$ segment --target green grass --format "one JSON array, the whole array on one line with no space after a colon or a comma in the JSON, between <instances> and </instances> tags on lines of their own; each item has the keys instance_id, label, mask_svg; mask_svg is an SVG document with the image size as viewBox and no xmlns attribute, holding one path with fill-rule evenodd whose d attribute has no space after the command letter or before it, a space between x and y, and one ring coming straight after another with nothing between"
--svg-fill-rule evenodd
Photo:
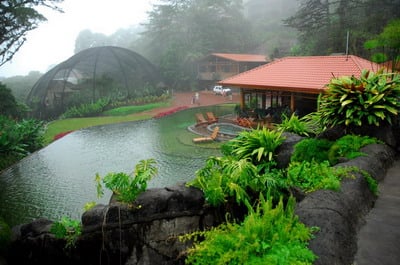
<instances>
[{"instance_id":1,"label":"green grass","mask_svg":"<svg viewBox=\"0 0 400 265\"><path fill-rule=\"evenodd\" d=\"M83 118L72 118L54 121L48 124L46 130L44 137L45 146L52 142L55 136L61 133L77 130L84 128L100 125L117 123L150 119L152 116L148 114L142 114L141 112L157 108L169 106L169 102L163 102L159 103L154 103L138 106L134 106L122 107L110 110L106 112L108 116L91 117Z\"/></svg>"}]
</instances>

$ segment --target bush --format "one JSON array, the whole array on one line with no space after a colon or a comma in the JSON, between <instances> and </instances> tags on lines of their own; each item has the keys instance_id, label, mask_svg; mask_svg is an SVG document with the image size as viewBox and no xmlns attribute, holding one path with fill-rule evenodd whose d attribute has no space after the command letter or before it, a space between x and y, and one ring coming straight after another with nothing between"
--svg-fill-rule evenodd
<instances>
[{"instance_id":1,"label":"bush","mask_svg":"<svg viewBox=\"0 0 400 265\"><path fill-rule=\"evenodd\" d=\"M261 167L256 166L246 159L237 160L228 156L226 157L208 157L205 167L196 172L196 178L187 185L196 187L202 190L208 203L214 206L218 206L227 202L229 198L233 198L237 204L244 204L249 201L252 202L252 194L266 193L269 189L273 194L280 194L280 191L285 188L282 180L283 171L273 168L273 166L269 167L265 164Z\"/></svg>"},{"instance_id":2,"label":"bush","mask_svg":"<svg viewBox=\"0 0 400 265\"><path fill-rule=\"evenodd\" d=\"M154 159L150 159L146 160L141 160L135 167L134 172L130 175L122 172L118 173L108 173L102 180L99 174L96 174L97 192L99 198L103 195L103 190L102 183L116 195L118 200L124 203L132 204L137 197L140 193L146 190L147 186L147 182L157 174L157 169L154 164L156 163Z\"/></svg>"},{"instance_id":3,"label":"bush","mask_svg":"<svg viewBox=\"0 0 400 265\"><path fill-rule=\"evenodd\" d=\"M232 154L237 160L244 159L249 159L255 164L273 161L276 149L282 144L285 138L283 137L281 132L270 130L264 127L265 128L248 131L242 131L236 138L232 139L230 144L232 149Z\"/></svg>"},{"instance_id":4,"label":"bush","mask_svg":"<svg viewBox=\"0 0 400 265\"><path fill-rule=\"evenodd\" d=\"M309 136L314 133L312 128L306 120L298 117L294 112L290 117L286 116L287 115L282 115L282 121L281 123L276 125L276 127L279 131L283 131L290 132L303 136Z\"/></svg>"},{"instance_id":5,"label":"bush","mask_svg":"<svg viewBox=\"0 0 400 265\"><path fill-rule=\"evenodd\" d=\"M84 104L79 105L78 107L74 106L70 108L60 116L63 118L85 117L97 116L101 114L105 109L106 106L110 103L110 99L100 99L94 103Z\"/></svg>"},{"instance_id":6,"label":"bush","mask_svg":"<svg viewBox=\"0 0 400 265\"><path fill-rule=\"evenodd\" d=\"M294 151L291 157L291 162L300 162L305 161L312 162L310 161L323 162L329 160L328 153L330 149L334 142L324 139L306 138L308 139L304 139L296 144Z\"/></svg>"},{"instance_id":7,"label":"bush","mask_svg":"<svg viewBox=\"0 0 400 265\"><path fill-rule=\"evenodd\" d=\"M233 223L229 223L224 224L205 232L196 232L180 238L185 239L194 239L195 243L194 247L189 249L186 264L270 264L292 265L295 264L311 265L317 257L307 248L308 242L312 237L312 233L317 229L307 227L299 221L297 216L294 214L295 200L291 197L288 201L285 208L282 199L274 209L271 200L265 200L260 196L260 202L255 210L251 211L241 224ZM200 242L199 238L205 238Z\"/></svg>"},{"instance_id":8,"label":"bush","mask_svg":"<svg viewBox=\"0 0 400 265\"><path fill-rule=\"evenodd\" d=\"M30 119L18 121L7 118L3 116L0 116L0 128L2 128L0 135L0 165L2 169L8 166L22 158L28 154L41 148L44 144L44 123L36 120Z\"/></svg>"},{"instance_id":9,"label":"bush","mask_svg":"<svg viewBox=\"0 0 400 265\"><path fill-rule=\"evenodd\" d=\"M361 148L367 145L376 143L380 143L380 141L374 138L368 136L364 136L352 135L349 134L344 136L336 141L331 147L328 153L329 159L331 162L331 164L337 164L338 158L342 157L344 158L353 159L357 157L365 155L364 153L360 152Z\"/></svg>"},{"instance_id":10,"label":"bush","mask_svg":"<svg viewBox=\"0 0 400 265\"><path fill-rule=\"evenodd\" d=\"M396 73L384 73L383 69L375 73L363 69L360 79L353 77L341 77L332 79L328 85L328 89L325 92L319 99L319 109L318 111L321 115L321 122L328 127L343 124L346 126L352 126L373 125L378 126L382 123L387 123L391 124L394 117L398 115L400 107L400 74Z\"/></svg>"},{"instance_id":11,"label":"bush","mask_svg":"<svg viewBox=\"0 0 400 265\"><path fill-rule=\"evenodd\" d=\"M311 192L322 189L327 189L337 191L340 189L341 180L345 177L354 177L350 172L359 171L353 167L331 167L328 161L318 162L314 161L292 162L289 166L287 172L287 185L290 187L297 187L301 189L306 193Z\"/></svg>"}]
</instances>

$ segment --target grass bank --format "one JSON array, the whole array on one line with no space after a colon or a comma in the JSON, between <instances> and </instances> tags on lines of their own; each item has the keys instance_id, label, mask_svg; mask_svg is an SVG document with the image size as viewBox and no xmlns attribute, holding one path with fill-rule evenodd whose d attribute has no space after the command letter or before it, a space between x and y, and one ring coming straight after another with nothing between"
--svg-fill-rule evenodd
<instances>
[{"instance_id":1,"label":"grass bank","mask_svg":"<svg viewBox=\"0 0 400 265\"><path fill-rule=\"evenodd\" d=\"M94 126L108 124L142 120L152 118L152 115L142 112L164 107L168 107L170 104L169 100L168 102L153 103L139 106L126 106L114 109L107 111L106 116L91 117L81 118L71 118L53 121L48 124L44 136L45 145L49 144L53 141L55 136L59 134Z\"/></svg>"}]
</instances>

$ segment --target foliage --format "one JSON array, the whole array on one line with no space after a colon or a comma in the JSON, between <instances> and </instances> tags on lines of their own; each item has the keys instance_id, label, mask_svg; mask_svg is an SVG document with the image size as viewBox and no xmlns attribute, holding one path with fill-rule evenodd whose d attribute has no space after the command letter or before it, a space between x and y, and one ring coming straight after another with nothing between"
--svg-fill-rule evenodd
<instances>
[{"instance_id":1,"label":"foliage","mask_svg":"<svg viewBox=\"0 0 400 265\"><path fill-rule=\"evenodd\" d=\"M56 3L60 3L64 0L51 0L47 1L41 0L27 0L25 1L0 1L0 66L11 60L14 55L25 42L27 32L37 28L39 23L45 21L46 19L43 15L38 12L36 8L42 6L50 8L54 10L60 10L56 7Z\"/></svg>"},{"instance_id":2,"label":"foliage","mask_svg":"<svg viewBox=\"0 0 400 265\"><path fill-rule=\"evenodd\" d=\"M325 130L326 130L326 127L323 126L321 122L320 113L318 112L311 112L301 118L301 121L305 123L309 131L312 135L317 135L321 133Z\"/></svg>"},{"instance_id":3,"label":"foliage","mask_svg":"<svg viewBox=\"0 0 400 265\"><path fill-rule=\"evenodd\" d=\"M281 123L276 125L276 128L280 131L292 132L301 136L310 136L313 132L312 128L309 125L305 119L301 118L299 118L295 113L291 113L293 114L289 117L283 113L282 117L282 121Z\"/></svg>"},{"instance_id":4,"label":"foliage","mask_svg":"<svg viewBox=\"0 0 400 265\"><path fill-rule=\"evenodd\" d=\"M255 210L252 210L241 224L233 223L227 223L220 226L204 232L195 232L190 235L183 236L183 239L194 239L195 243L194 247L189 249L186 264L267 264L293 265L296 264L301 265L312 264L317 257L307 248L308 242L312 237L312 233L317 229L307 227L299 221L298 217L294 214L295 202L294 198L290 197L285 207L282 198L274 209L271 200L266 200L260 196L260 202ZM199 237L205 239L199 243Z\"/></svg>"},{"instance_id":5,"label":"foliage","mask_svg":"<svg viewBox=\"0 0 400 265\"><path fill-rule=\"evenodd\" d=\"M348 126L352 126L373 125L378 126L383 123L387 123L391 124L394 117L398 115L400 107L400 74L396 73L384 73L383 69L375 73L365 70L363 70L360 78L343 76L344 77L335 78L331 80L326 91L319 99L319 110L322 123L329 127L341 124Z\"/></svg>"},{"instance_id":6,"label":"foliage","mask_svg":"<svg viewBox=\"0 0 400 265\"><path fill-rule=\"evenodd\" d=\"M82 230L81 224L78 220L74 220L64 216L60 221L56 222L53 223L51 227L50 232L54 234L56 238L61 239L66 239L66 244L64 248L69 249L75 246L77 240L81 234L81 228Z\"/></svg>"},{"instance_id":7,"label":"foliage","mask_svg":"<svg viewBox=\"0 0 400 265\"><path fill-rule=\"evenodd\" d=\"M0 126L1 130L0 135L0 164L1 168L5 168L17 160L22 158L30 153L39 149L44 145L43 137L43 130L44 126L43 122L31 119L27 120L26 119L19 121L12 120L0 115Z\"/></svg>"},{"instance_id":8,"label":"foliage","mask_svg":"<svg viewBox=\"0 0 400 265\"><path fill-rule=\"evenodd\" d=\"M347 46L349 54L356 54L362 57L367 57L367 52L363 46L364 42L380 32L389 21L400 16L398 10L399 0L388 1L364 0L366 1L352 0L328 0L324 1L306 0L301 0L295 14L285 20L285 24L298 31L298 55L327 55L333 53L346 51L346 36L349 31L350 35Z\"/></svg>"},{"instance_id":9,"label":"foliage","mask_svg":"<svg viewBox=\"0 0 400 265\"><path fill-rule=\"evenodd\" d=\"M91 209L95 206L96 206L96 202L92 201L90 202L88 202L85 204L83 209L85 212L90 210Z\"/></svg>"},{"instance_id":10,"label":"foliage","mask_svg":"<svg viewBox=\"0 0 400 265\"><path fill-rule=\"evenodd\" d=\"M361 173L366 181L369 189L374 195L378 195L378 181L373 178L369 173L365 171L361 171Z\"/></svg>"},{"instance_id":11,"label":"foliage","mask_svg":"<svg viewBox=\"0 0 400 265\"><path fill-rule=\"evenodd\" d=\"M301 188L305 192L311 192L322 189L328 189L336 191L340 190L340 181L345 177L354 177L350 172L354 172L355 168L353 167L331 167L328 161L320 162L313 161L291 162L287 170L287 185L290 187L297 187Z\"/></svg>"},{"instance_id":12,"label":"foliage","mask_svg":"<svg viewBox=\"0 0 400 265\"><path fill-rule=\"evenodd\" d=\"M0 115L15 117L19 117L20 112L19 114L18 104L14 96L9 88L5 85L0 82L0 103L1 101L0 108Z\"/></svg>"},{"instance_id":13,"label":"foliage","mask_svg":"<svg viewBox=\"0 0 400 265\"><path fill-rule=\"evenodd\" d=\"M74 106L70 107L67 111L62 114L61 118L63 119L68 118L81 117L85 117L96 116L102 113L107 105L110 103L110 100L106 98L102 98L104 99L100 99L94 103L82 104L79 106Z\"/></svg>"},{"instance_id":14,"label":"foliage","mask_svg":"<svg viewBox=\"0 0 400 265\"><path fill-rule=\"evenodd\" d=\"M19 75L6 78L2 81L8 88L10 88L17 102L25 102L29 93L34 85L42 75L39 71L31 71L27 74L29 75L23 76Z\"/></svg>"},{"instance_id":15,"label":"foliage","mask_svg":"<svg viewBox=\"0 0 400 265\"><path fill-rule=\"evenodd\" d=\"M321 162L329 160L328 153L330 149L333 144L334 143L330 141L325 139L308 138L300 141L294 147L294 151L291 157L291 162L297 162L306 161L310 162L312 161Z\"/></svg>"},{"instance_id":16,"label":"foliage","mask_svg":"<svg viewBox=\"0 0 400 265\"><path fill-rule=\"evenodd\" d=\"M222 157L209 157L206 161L206 165L201 169L196 172L196 178L187 185L196 187L202 190L207 201L210 205L217 206L226 203L229 198L234 198L237 204L241 204L251 200L252 194L264 193L268 190L278 195L280 190L284 188L284 184L282 181L282 171L274 168L272 164L266 164L257 167L247 159L236 160L235 158L228 156Z\"/></svg>"},{"instance_id":17,"label":"foliage","mask_svg":"<svg viewBox=\"0 0 400 265\"><path fill-rule=\"evenodd\" d=\"M274 153L279 146L281 145L285 138L282 136L282 132L277 131L268 129L264 127L265 128L248 131L243 131L235 138L231 142L232 150L232 154L237 160L244 159L249 159L255 164L273 161L274 157Z\"/></svg>"},{"instance_id":18,"label":"foliage","mask_svg":"<svg viewBox=\"0 0 400 265\"><path fill-rule=\"evenodd\" d=\"M376 62L381 63L388 61L392 64L387 66L394 72L396 70L396 66L400 61L400 19L394 19L387 24L384 28L382 32L375 38L369 40L364 43L364 47L369 50L376 51L372 56L372 60Z\"/></svg>"},{"instance_id":19,"label":"foliage","mask_svg":"<svg viewBox=\"0 0 400 265\"><path fill-rule=\"evenodd\" d=\"M138 164L135 167L135 169L131 175L122 172L118 173L108 173L102 180L99 174L97 174L95 179L97 186L97 193L100 198L103 194L103 188L101 182L103 182L104 186L112 191L116 194L118 200L124 203L132 204L139 194L147 189L147 182L153 178L157 174L158 170L155 166L156 162L154 159L148 159L146 160L140 160Z\"/></svg>"},{"instance_id":20,"label":"foliage","mask_svg":"<svg viewBox=\"0 0 400 265\"><path fill-rule=\"evenodd\" d=\"M164 0L153 6L153 10L149 12L149 18L148 23L144 24L145 29L141 39L141 43L144 48L142 54L158 64L167 83L175 88L186 88L191 87L192 82L196 82L196 72L195 63L200 59L207 55L212 51L227 52L242 52L253 49L256 45L253 42L254 38L250 23L243 17L241 1L236 0L196 1L186 1Z\"/></svg>"},{"instance_id":21,"label":"foliage","mask_svg":"<svg viewBox=\"0 0 400 265\"><path fill-rule=\"evenodd\" d=\"M328 152L329 159L332 164L336 164L337 158L340 157L344 157L350 159L356 158L356 157L365 155L359 150L366 145L377 143L382 143L375 138L372 138L368 136L362 136L349 134L344 136L339 139L333 144Z\"/></svg>"}]
</instances>

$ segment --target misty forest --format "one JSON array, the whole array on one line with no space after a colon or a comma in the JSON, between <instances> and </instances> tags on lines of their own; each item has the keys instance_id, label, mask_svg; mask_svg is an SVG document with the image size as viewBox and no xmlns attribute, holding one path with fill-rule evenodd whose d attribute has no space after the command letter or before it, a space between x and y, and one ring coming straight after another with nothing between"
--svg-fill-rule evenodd
<instances>
[{"instance_id":1,"label":"misty forest","mask_svg":"<svg viewBox=\"0 0 400 265\"><path fill-rule=\"evenodd\" d=\"M90 47L111 45L130 49L142 55L159 68L167 85L178 90L196 90L196 79L195 62L212 52L227 53L245 53L264 54L271 59L292 55L327 55L335 53L347 53L380 62L392 59L399 54L399 42L398 37L388 44L377 43L378 37L390 39L390 31L383 31L390 23L400 18L400 0L246 0L225 0L199 1L161 0L149 13L149 20L140 25L121 29L108 36L88 30L82 30L75 40L75 54ZM42 73L33 71L27 76L19 76L7 78L2 80L12 91L18 101L24 102L28 93ZM398 20L393 23L397 29L400 25Z\"/></svg>"}]
</instances>

